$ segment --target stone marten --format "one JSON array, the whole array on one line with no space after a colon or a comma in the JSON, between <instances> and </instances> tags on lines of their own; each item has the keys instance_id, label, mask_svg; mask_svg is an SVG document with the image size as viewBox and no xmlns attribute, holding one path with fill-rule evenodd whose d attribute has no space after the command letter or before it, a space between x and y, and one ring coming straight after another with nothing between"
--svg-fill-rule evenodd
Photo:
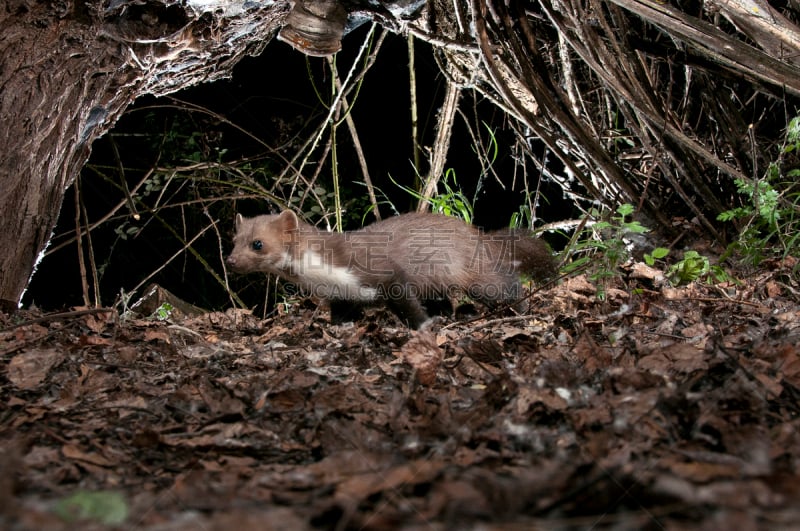
<instances>
[{"instance_id":1,"label":"stone marten","mask_svg":"<svg viewBox=\"0 0 800 531\"><path fill-rule=\"evenodd\" d=\"M477 301L493 306L518 300L521 295L520 275L526 275L541 281L555 273L554 261L547 244L520 230L507 229L491 232L484 232L453 217L424 213L408 213L377 222L359 230L341 233L323 231L300 220L294 212L288 210L278 214L247 218L237 215L233 250L226 262L237 273L266 272L282 277L312 295L330 302L332 323L340 322L355 308L378 304L385 304L410 327L419 328L428 318L424 305L429 300L451 299L464 294Z\"/></svg>"}]
</instances>

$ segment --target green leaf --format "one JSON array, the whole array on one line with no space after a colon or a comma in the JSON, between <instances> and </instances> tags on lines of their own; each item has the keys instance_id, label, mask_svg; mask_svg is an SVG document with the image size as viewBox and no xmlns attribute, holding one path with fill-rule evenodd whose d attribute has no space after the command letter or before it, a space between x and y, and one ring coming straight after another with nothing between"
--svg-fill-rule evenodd
<instances>
[{"instance_id":1,"label":"green leaf","mask_svg":"<svg viewBox=\"0 0 800 531\"><path fill-rule=\"evenodd\" d=\"M673 284L679 284L693 281L708 273L710 267L710 263L708 258L699 254L695 251L691 250L685 253L683 259L671 267L668 272L668 276Z\"/></svg>"},{"instance_id":2,"label":"green leaf","mask_svg":"<svg viewBox=\"0 0 800 531\"><path fill-rule=\"evenodd\" d=\"M78 491L67 498L60 500L55 507L55 513L63 520L70 523L80 520L93 520L105 525L116 525L124 523L128 516L129 510L126 500L121 493L105 491L94 492Z\"/></svg>"},{"instance_id":3,"label":"green leaf","mask_svg":"<svg viewBox=\"0 0 800 531\"><path fill-rule=\"evenodd\" d=\"M730 210L722 212L721 213L717 215L717 220L720 221L730 221L736 219L738 216L735 208L734 210Z\"/></svg>"},{"instance_id":4,"label":"green leaf","mask_svg":"<svg viewBox=\"0 0 800 531\"><path fill-rule=\"evenodd\" d=\"M800 142L800 117L795 116L790 122L787 127L787 142L795 144Z\"/></svg>"},{"instance_id":5,"label":"green leaf","mask_svg":"<svg viewBox=\"0 0 800 531\"><path fill-rule=\"evenodd\" d=\"M168 319L171 315L174 309L172 305L166 302L165 302L154 311L151 317L156 320L160 321L164 321Z\"/></svg>"},{"instance_id":6,"label":"green leaf","mask_svg":"<svg viewBox=\"0 0 800 531\"><path fill-rule=\"evenodd\" d=\"M641 223L637 221L631 221L633 222L624 223L623 226L627 231L635 233L645 233L650 231L650 229L641 225Z\"/></svg>"},{"instance_id":7,"label":"green leaf","mask_svg":"<svg viewBox=\"0 0 800 531\"><path fill-rule=\"evenodd\" d=\"M713 265L709 270L709 275L713 280L713 281L718 283L722 282L726 282L732 280L730 276L722 267L718 265Z\"/></svg>"},{"instance_id":8,"label":"green leaf","mask_svg":"<svg viewBox=\"0 0 800 531\"><path fill-rule=\"evenodd\" d=\"M625 204L621 204L617 209L617 213L624 217L628 216L634 212L634 207L632 204L626 203Z\"/></svg>"},{"instance_id":9,"label":"green leaf","mask_svg":"<svg viewBox=\"0 0 800 531\"><path fill-rule=\"evenodd\" d=\"M482 123L490 136L489 146L489 150L491 153L489 156L489 165L491 166L496 160L498 155L499 149L496 137L494 132L486 122L482 120Z\"/></svg>"},{"instance_id":10,"label":"green leaf","mask_svg":"<svg viewBox=\"0 0 800 531\"><path fill-rule=\"evenodd\" d=\"M652 255L654 258L658 259L662 259L667 256L670 252L668 248L658 247L653 250Z\"/></svg>"},{"instance_id":11,"label":"green leaf","mask_svg":"<svg viewBox=\"0 0 800 531\"><path fill-rule=\"evenodd\" d=\"M646 264L650 266L654 265L656 260L662 259L668 255L669 249L661 247L653 249L652 253L645 253L643 256Z\"/></svg>"}]
</instances>

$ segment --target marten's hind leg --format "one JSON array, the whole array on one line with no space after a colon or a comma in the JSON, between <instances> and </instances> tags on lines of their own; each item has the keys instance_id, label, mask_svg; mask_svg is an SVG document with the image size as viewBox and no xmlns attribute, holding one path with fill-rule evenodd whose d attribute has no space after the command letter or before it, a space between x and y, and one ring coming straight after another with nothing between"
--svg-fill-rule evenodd
<instances>
[{"instance_id":1,"label":"marten's hind leg","mask_svg":"<svg viewBox=\"0 0 800 531\"><path fill-rule=\"evenodd\" d=\"M387 284L383 294L387 306L410 327L417 330L429 317L419 298L418 290L416 285L409 281L405 273L400 268L396 268L395 273Z\"/></svg>"}]
</instances>

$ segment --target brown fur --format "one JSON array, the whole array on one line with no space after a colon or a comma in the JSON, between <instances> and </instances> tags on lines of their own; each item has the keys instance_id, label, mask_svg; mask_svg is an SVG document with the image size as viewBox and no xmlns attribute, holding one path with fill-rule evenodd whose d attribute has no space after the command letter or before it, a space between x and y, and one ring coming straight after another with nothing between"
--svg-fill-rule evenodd
<instances>
[{"instance_id":1,"label":"brown fur","mask_svg":"<svg viewBox=\"0 0 800 531\"><path fill-rule=\"evenodd\" d=\"M234 271L244 273L259 271L275 274L322 298L331 301L332 316L354 305L382 303L387 305L411 326L417 328L429 317L421 304L426 300L447 298L465 293L475 300L493 305L518 299L521 293L519 276L524 273L539 281L554 273L553 259L546 244L520 231L508 230L485 233L455 218L433 214L413 213L393 217L353 232L335 233L322 231L299 220L292 211L246 219L237 215L233 250L227 261Z\"/></svg>"}]
</instances>

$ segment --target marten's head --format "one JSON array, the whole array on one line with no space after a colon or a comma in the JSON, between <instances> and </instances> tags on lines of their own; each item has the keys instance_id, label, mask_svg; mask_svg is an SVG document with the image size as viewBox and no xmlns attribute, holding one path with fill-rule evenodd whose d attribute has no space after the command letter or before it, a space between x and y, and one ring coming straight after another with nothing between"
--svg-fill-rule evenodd
<instances>
[{"instance_id":1,"label":"marten's head","mask_svg":"<svg viewBox=\"0 0 800 531\"><path fill-rule=\"evenodd\" d=\"M252 218L245 218L238 213L235 220L234 248L226 261L233 271L240 273L261 272L279 273L292 262L297 235L299 220L294 212L287 210L277 215L265 215Z\"/></svg>"}]
</instances>

